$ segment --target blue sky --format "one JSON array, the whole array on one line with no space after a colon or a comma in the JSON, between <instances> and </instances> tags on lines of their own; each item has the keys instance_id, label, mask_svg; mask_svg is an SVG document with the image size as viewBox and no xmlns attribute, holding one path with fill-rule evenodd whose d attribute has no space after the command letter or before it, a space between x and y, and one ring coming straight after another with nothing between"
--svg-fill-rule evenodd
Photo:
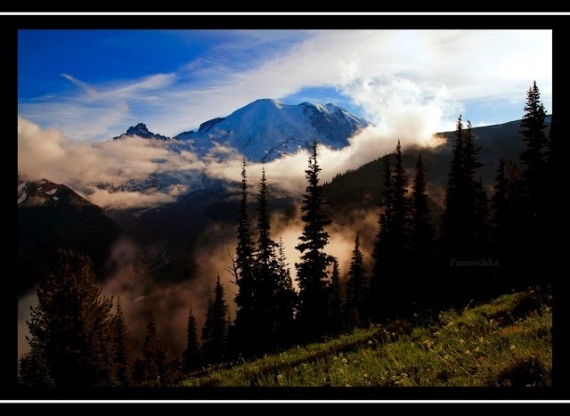
<instances>
[{"instance_id":1,"label":"blue sky","mask_svg":"<svg viewBox=\"0 0 570 416\"><path fill-rule=\"evenodd\" d=\"M131 125L144 121L151 131L170 136L197 127L203 122L215 117L222 117L259 98L276 98L293 105L304 101L333 102L376 124L390 123L392 117L433 114L431 127L437 131L452 129L459 113L475 126L508 122L522 117L526 93L533 80L537 80L548 114L552 113L552 32L548 30L260 30L104 30L52 30L20 30L18 34L18 115L44 129L56 128L69 139L102 141L122 133Z\"/></svg>"}]
</instances>

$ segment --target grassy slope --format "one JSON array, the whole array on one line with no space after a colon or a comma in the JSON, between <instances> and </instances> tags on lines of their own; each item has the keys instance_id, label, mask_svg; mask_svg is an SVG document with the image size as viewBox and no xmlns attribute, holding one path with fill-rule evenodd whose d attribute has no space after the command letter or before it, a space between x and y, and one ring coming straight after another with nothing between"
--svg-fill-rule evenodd
<instances>
[{"instance_id":1,"label":"grassy slope","mask_svg":"<svg viewBox=\"0 0 570 416\"><path fill-rule=\"evenodd\" d=\"M211 370L190 377L183 382L182 386L258 386L262 387L285 386L294 387L325 386L431 386L501 387L552 386L552 325L551 292L542 288L523 292L504 295L486 304L468 306L461 310L448 310L431 319L418 320L415 324L403 321L394 322L388 326L375 326L365 329L358 329L353 332L328 341L295 348L227 369Z\"/></svg>"}]
</instances>

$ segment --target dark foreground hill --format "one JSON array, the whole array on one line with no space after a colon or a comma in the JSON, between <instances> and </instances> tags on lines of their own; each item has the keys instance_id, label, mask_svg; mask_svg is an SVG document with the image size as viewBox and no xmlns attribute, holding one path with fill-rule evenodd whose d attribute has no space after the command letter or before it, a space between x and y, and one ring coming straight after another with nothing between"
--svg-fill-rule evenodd
<instances>
[{"instance_id":1,"label":"dark foreground hill","mask_svg":"<svg viewBox=\"0 0 570 416\"><path fill-rule=\"evenodd\" d=\"M38 181L19 176L18 209L18 291L20 296L31 289L41 276L47 272L54 258L55 250L59 248L69 248L89 255L99 275L104 268L113 244L121 234L121 229L102 209L83 198L65 185L57 184L44 179Z\"/></svg>"}]
</instances>

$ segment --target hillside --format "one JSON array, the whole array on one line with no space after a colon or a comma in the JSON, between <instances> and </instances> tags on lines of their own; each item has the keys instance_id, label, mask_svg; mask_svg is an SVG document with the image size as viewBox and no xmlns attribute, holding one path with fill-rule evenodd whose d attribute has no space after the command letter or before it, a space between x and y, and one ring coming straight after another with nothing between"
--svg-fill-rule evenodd
<instances>
[{"instance_id":1,"label":"hillside","mask_svg":"<svg viewBox=\"0 0 570 416\"><path fill-rule=\"evenodd\" d=\"M325 186L325 192L331 207L330 212L335 218L342 221L349 212L355 209L370 209L378 206L383 189L382 181L383 163L381 157L356 169L336 176L332 181ZM475 143L481 148L478 155L482 166L478 172L489 197L492 193L493 185L499 158L503 158L517 162L526 145L522 139L520 120L498 125L473 128L472 132L475 138ZM408 175L409 182L411 186L415 170L415 165L421 152L427 179L427 190L431 200L431 207L434 224L438 224L442 209L452 153L452 148L455 138L455 131L437 133L437 136L445 138L445 142L436 147L430 148L408 147L403 142L403 163ZM550 126L551 116L547 116L546 122ZM394 154L391 154L391 164L395 162ZM394 151L396 146L396 140L394 140Z\"/></svg>"},{"instance_id":2,"label":"hillside","mask_svg":"<svg viewBox=\"0 0 570 416\"><path fill-rule=\"evenodd\" d=\"M121 228L98 207L85 199L66 186L46 180L31 180L24 176L19 176L18 197L18 293L22 295L33 287L40 277L47 272L52 263L54 253L57 248L69 248L86 253L91 257L97 272L102 272L105 267L112 245L122 233Z\"/></svg>"},{"instance_id":3,"label":"hillside","mask_svg":"<svg viewBox=\"0 0 570 416\"><path fill-rule=\"evenodd\" d=\"M324 342L295 348L226 369L210 369L192 374L182 382L181 386L261 387L474 387L547 387L552 385L552 294L550 289L537 288L522 292L506 294L485 303L468 305L429 316L416 317L413 321L401 320L352 332Z\"/></svg>"}]
</instances>

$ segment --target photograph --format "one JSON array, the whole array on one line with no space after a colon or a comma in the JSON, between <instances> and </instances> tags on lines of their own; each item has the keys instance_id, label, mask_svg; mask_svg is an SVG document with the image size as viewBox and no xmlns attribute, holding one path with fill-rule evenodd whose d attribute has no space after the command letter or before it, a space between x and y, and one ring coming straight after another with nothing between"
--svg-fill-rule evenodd
<instances>
[{"instance_id":1,"label":"photograph","mask_svg":"<svg viewBox=\"0 0 570 416\"><path fill-rule=\"evenodd\" d=\"M558 39L553 16L511 15L500 16L375 14L366 15L192 14L70 14L18 16L13 21L17 83L17 355L8 360L16 368L14 400L235 401L543 401L564 399L556 371L557 281L562 269L556 264L563 205L555 168L560 156L558 133L553 132L553 51Z\"/></svg>"}]
</instances>

